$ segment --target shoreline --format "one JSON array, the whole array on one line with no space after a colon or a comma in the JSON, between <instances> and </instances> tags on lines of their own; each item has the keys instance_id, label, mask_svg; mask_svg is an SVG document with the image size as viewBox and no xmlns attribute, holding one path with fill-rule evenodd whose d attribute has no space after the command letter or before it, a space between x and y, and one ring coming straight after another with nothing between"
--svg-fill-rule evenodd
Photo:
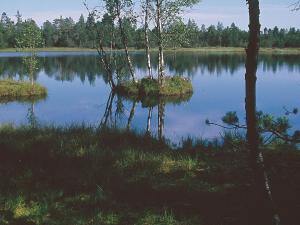
<instances>
[{"instance_id":1,"label":"shoreline","mask_svg":"<svg viewBox=\"0 0 300 225\"><path fill-rule=\"evenodd\" d=\"M179 48L175 49L167 48L166 47L165 52L184 52L207 53L211 54L216 53L228 53L245 54L245 48L237 47L205 47L201 48ZM279 54L296 55L300 55L300 48L260 48L260 53L263 54ZM39 52L97 52L96 49L84 48L74 48L54 47L52 48L40 48L36 49L38 53ZM0 53L6 53L19 52L18 49L14 48L7 48L5 49L0 49ZM132 48L128 50L130 51L142 52L145 50L143 49L134 49ZM158 50L157 49L153 49L150 51L154 52ZM122 51L122 49L117 49L113 51Z\"/></svg>"}]
</instances>

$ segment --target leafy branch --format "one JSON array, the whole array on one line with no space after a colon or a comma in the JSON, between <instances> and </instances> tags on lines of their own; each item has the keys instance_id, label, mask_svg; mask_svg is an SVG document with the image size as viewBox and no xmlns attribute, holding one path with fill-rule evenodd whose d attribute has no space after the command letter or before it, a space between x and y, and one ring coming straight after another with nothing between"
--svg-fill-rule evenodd
<instances>
[{"instance_id":1,"label":"leafy branch","mask_svg":"<svg viewBox=\"0 0 300 225\"><path fill-rule=\"evenodd\" d=\"M261 110L256 113L257 125L257 129L260 135L265 134L269 134L262 143L267 144L278 139L282 140L286 142L295 143L295 144L300 143L300 130L295 131L292 135L289 135L289 130L291 127L287 116L292 115L296 115L299 109L295 108L293 110L289 110L285 108L285 115L280 117L275 118L272 114L263 113ZM220 127L226 129L230 130L247 129L247 126L240 123L236 112L228 112L222 119L223 124L216 123L206 120L206 125L212 125Z\"/></svg>"}]
</instances>

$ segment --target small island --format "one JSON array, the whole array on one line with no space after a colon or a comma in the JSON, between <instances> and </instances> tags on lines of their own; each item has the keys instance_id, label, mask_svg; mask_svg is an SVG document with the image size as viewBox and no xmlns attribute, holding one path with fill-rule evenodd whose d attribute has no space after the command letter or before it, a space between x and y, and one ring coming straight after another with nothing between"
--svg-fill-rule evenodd
<instances>
[{"instance_id":1,"label":"small island","mask_svg":"<svg viewBox=\"0 0 300 225\"><path fill-rule=\"evenodd\" d=\"M132 80L119 84L115 87L115 91L119 94L127 96L131 96L136 97L138 96L143 97L167 96L182 96L189 95L193 93L193 89L192 84L190 80L186 78L178 76L168 77L163 78L160 85L158 79L154 79L149 77L136 81L136 82Z\"/></svg>"},{"instance_id":2,"label":"small island","mask_svg":"<svg viewBox=\"0 0 300 225\"><path fill-rule=\"evenodd\" d=\"M0 101L2 102L17 101L23 101L35 99L38 99L46 97L47 93L47 89L39 84L32 84L31 82L25 81L4 80L0 80Z\"/></svg>"}]
</instances>

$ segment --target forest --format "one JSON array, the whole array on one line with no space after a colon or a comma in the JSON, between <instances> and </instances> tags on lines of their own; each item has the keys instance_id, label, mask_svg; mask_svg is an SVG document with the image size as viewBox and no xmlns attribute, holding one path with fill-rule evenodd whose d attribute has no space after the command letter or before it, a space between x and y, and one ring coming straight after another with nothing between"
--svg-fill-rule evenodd
<instances>
[{"instance_id":1,"label":"forest","mask_svg":"<svg viewBox=\"0 0 300 225\"><path fill-rule=\"evenodd\" d=\"M33 19L22 19L22 16L18 10L15 20L11 19L4 11L1 16L0 27L0 48L15 48L17 45L16 41L22 33L22 31L26 25L30 24L34 25L35 29L41 31L43 39L39 47L66 47L89 48L97 48L97 32L91 24L95 23L99 30L116 34L115 42L111 44L109 34L103 38L103 45L106 47L111 47L115 49L121 49L123 46L120 36L120 30L118 26L113 27L113 32L110 26L112 19L108 14L104 15L100 21L96 21L92 15L85 18L82 14L77 22L71 18L60 17L51 22L47 20L40 28ZM225 26L220 22L216 25L205 26L205 25L198 26L194 20L190 19L186 22L181 19L176 20L164 27L164 46L170 48L183 48L214 47L246 47L248 40L248 32L239 28L233 23L229 26ZM300 47L300 30L293 27L289 29L276 27L270 28L265 27L260 34L261 42L261 47L275 48L289 48ZM124 17L123 22L128 44L128 47L139 49L145 48L144 39L144 29L141 23L134 19L134 20ZM149 30L149 44L153 47L157 47L157 40L155 27Z\"/></svg>"}]
</instances>

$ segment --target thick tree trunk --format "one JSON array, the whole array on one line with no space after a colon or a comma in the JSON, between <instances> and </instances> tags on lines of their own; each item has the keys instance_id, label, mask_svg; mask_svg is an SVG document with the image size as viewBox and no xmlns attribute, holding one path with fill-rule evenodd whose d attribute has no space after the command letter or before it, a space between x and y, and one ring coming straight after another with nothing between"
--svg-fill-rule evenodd
<instances>
[{"instance_id":1,"label":"thick tree trunk","mask_svg":"<svg viewBox=\"0 0 300 225\"><path fill-rule=\"evenodd\" d=\"M162 34L162 29L161 12L161 4L162 4L161 0L156 0L156 4L157 10L156 8L157 13L156 17L157 29L158 45L159 51L159 55L158 72L158 79L160 86L163 86L164 68L164 59Z\"/></svg>"},{"instance_id":2,"label":"thick tree trunk","mask_svg":"<svg viewBox=\"0 0 300 225\"><path fill-rule=\"evenodd\" d=\"M146 0L145 9L145 26L144 30L145 34L145 45L147 61L148 75L152 80L153 78L151 66L150 50L149 37L148 30L149 32L149 26L148 22L149 18L149 8L150 0Z\"/></svg>"},{"instance_id":3,"label":"thick tree trunk","mask_svg":"<svg viewBox=\"0 0 300 225\"><path fill-rule=\"evenodd\" d=\"M275 213L275 209L271 193L269 180L265 170L263 155L259 146L259 135L257 126L256 107L256 77L258 58L260 31L260 24L259 17L260 13L259 4L259 0L247 0L249 7L249 42L246 51L247 55L246 64L246 72L245 76L246 86L246 97L245 101L247 129L247 136L248 148L250 152L251 164L252 169L253 169L257 195L256 204L256 215L254 215L259 221L256 222L257 225L269 225L274 224L279 225L280 223L279 216Z\"/></svg>"},{"instance_id":4,"label":"thick tree trunk","mask_svg":"<svg viewBox=\"0 0 300 225\"><path fill-rule=\"evenodd\" d=\"M119 27L121 34L122 41L124 48L126 59L131 76L133 81L136 82L135 74L132 63L131 58L129 54L128 45L126 34L124 29L122 20L121 15L120 3L119 0L117 0L116 3L117 16L118 20Z\"/></svg>"}]
</instances>

